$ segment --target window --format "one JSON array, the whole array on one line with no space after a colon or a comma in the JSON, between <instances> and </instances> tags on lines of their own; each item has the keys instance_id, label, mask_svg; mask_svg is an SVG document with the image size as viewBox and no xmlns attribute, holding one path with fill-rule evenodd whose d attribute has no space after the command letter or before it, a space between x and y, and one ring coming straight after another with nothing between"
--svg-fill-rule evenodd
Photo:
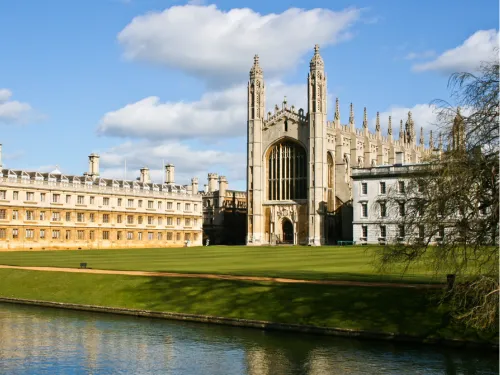
<instances>
[{"instance_id":1,"label":"window","mask_svg":"<svg viewBox=\"0 0 500 375\"><path fill-rule=\"evenodd\" d=\"M138 224L143 224L143 217L142 216L138 216Z\"/></svg>"},{"instance_id":2,"label":"window","mask_svg":"<svg viewBox=\"0 0 500 375\"><path fill-rule=\"evenodd\" d=\"M45 211L40 211L39 216L39 220L43 221L44 219L45 221Z\"/></svg>"},{"instance_id":3,"label":"window","mask_svg":"<svg viewBox=\"0 0 500 375\"><path fill-rule=\"evenodd\" d=\"M380 216L382 217L386 217L387 215L387 213L386 202L380 202Z\"/></svg>"},{"instance_id":4,"label":"window","mask_svg":"<svg viewBox=\"0 0 500 375\"><path fill-rule=\"evenodd\" d=\"M193 218L193 225L196 226L197 226L198 222L199 221L195 218L194 220Z\"/></svg>"},{"instance_id":5,"label":"window","mask_svg":"<svg viewBox=\"0 0 500 375\"><path fill-rule=\"evenodd\" d=\"M380 226L380 237L385 239L387 235L386 228L386 226Z\"/></svg>"},{"instance_id":6,"label":"window","mask_svg":"<svg viewBox=\"0 0 500 375\"><path fill-rule=\"evenodd\" d=\"M117 201L117 206L122 206L122 198L118 198Z\"/></svg>"},{"instance_id":7,"label":"window","mask_svg":"<svg viewBox=\"0 0 500 375\"><path fill-rule=\"evenodd\" d=\"M143 233L142 232L138 232L138 240L141 241L143 236L142 237Z\"/></svg>"},{"instance_id":8,"label":"window","mask_svg":"<svg viewBox=\"0 0 500 375\"><path fill-rule=\"evenodd\" d=\"M84 222L84 213L77 213L77 222Z\"/></svg>"},{"instance_id":9,"label":"window","mask_svg":"<svg viewBox=\"0 0 500 375\"><path fill-rule=\"evenodd\" d=\"M181 219L179 218L177 218L177 224L178 226L181 225Z\"/></svg>"},{"instance_id":10,"label":"window","mask_svg":"<svg viewBox=\"0 0 500 375\"><path fill-rule=\"evenodd\" d=\"M363 225L362 228L362 238L366 240L368 236L368 227L365 225Z\"/></svg>"},{"instance_id":11,"label":"window","mask_svg":"<svg viewBox=\"0 0 500 375\"><path fill-rule=\"evenodd\" d=\"M403 202L399 202L399 215L403 217L404 215L405 217L405 203Z\"/></svg>"},{"instance_id":12,"label":"window","mask_svg":"<svg viewBox=\"0 0 500 375\"><path fill-rule=\"evenodd\" d=\"M12 231L12 237L13 239L17 239L19 237L19 233L17 228L14 228Z\"/></svg>"},{"instance_id":13,"label":"window","mask_svg":"<svg viewBox=\"0 0 500 375\"><path fill-rule=\"evenodd\" d=\"M39 236L40 239L45 239L45 229L40 229Z\"/></svg>"},{"instance_id":14,"label":"window","mask_svg":"<svg viewBox=\"0 0 500 375\"><path fill-rule=\"evenodd\" d=\"M26 200L29 201L33 201L34 199L34 193L32 192L27 192L26 195Z\"/></svg>"},{"instance_id":15,"label":"window","mask_svg":"<svg viewBox=\"0 0 500 375\"><path fill-rule=\"evenodd\" d=\"M189 211L190 209L190 203L185 203L185 211Z\"/></svg>"},{"instance_id":16,"label":"window","mask_svg":"<svg viewBox=\"0 0 500 375\"><path fill-rule=\"evenodd\" d=\"M0 190L0 199L5 200L6 198L6 190Z\"/></svg>"},{"instance_id":17,"label":"window","mask_svg":"<svg viewBox=\"0 0 500 375\"><path fill-rule=\"evenodd\" d=\"M179 241L180 241L181 237L181 233L176 233L176 240Z\"/></svg>"},{"instance_id":18,"label":"window","mask_svg":"<svg viewBox=\"0 0 500 375\"><path fill-rule=\"evenodd\" d=\"M361 186L362 194L365 195L367 194L367 183L365 182L360 184L362 185Z\"/></svg>"},{"instance_id":19,"label":"window","mask_svg":"<svg viewBox=\"0 0 500 375\"><path fill-rule=\"evenodd\" d=\"M148 232L148 240L153 240L154 238L154 233L152 232Z\"/></svg>"},{"instance_id":20,"label":"window","mask_svg":"<svg viewBox=\"0 0 500 375\"><path fill-rule=\"evenodd\" d=\"M194 211L197 212L198 210L198 205L196 204L194 204Z\"/></svg>"},{"instance_id":21,"label":"window","mask_svg":"<svg viewBox=\"0 0 500 375\"><path fill-rule=\"evenodd\" d=\"M134 223L134 219L133 215L127 215L127 222L128 224L132 224Z\"/></svg>"},{"instance_id":22,"label":"window","mask_svg":"<svg viewBox=\"0 0 500 375\"><path fill-rule=\"evenodd\" d=\"M173 208L173 203L171 202L167 202L167 208L168 210L172 210Z\"/></svg>"},{"instance_id":23,"label":"window","mask_svg":"<svg viewBox=\"0 0 500 375\"><path fill-rule=\"evenodd\" d=\"M109 223L109 221L110 215L108 214L103 214L103 223Z\"/></svg>"},{"instance_id":24,"label":"window","mask_svg":"<svg viewBox=\"0 0 500 375\"><path fill-rule=\"evenodd\" d=\"M190 233L185 233L184 235L184 239L185 241L189 241L190 239Z\"/></svg>"},{"instance_id":25,"label":"window","mask_svg":"<svg viewBox=\"0 0 500 375\"><path fill-rule=\"evenodd\" d=\"M65 234L65 238L66 240L70 240L71 238L71 232L70 230L66 230Z\"/></svg>"},{"instance_id":26,"label":"window","mask_svg":"<svg viewBox=\"0 0 500 375\"><path fill-rule=\"evenodd\" d=\"M152 216L148 216L148 225L150 225L154 224L154 217Z\"/></svg>"},{"instance_id":27,"label":"window","mask_svg":"<svg viewBox=\"0 0 500 375\"><path fill-rule=\"evenodd\" d=\"M95 198L96 197L92 196L90 198L90 203L91 205L94 204L95 200Z\"/></svg>"},{"instance_id":28,"label":"window","mask_svg":"<svg viewBox=\"0 0 500 375\"><path fill-rule=\"evenodd\" d=\"M52 221L61 221L60 213L58 212L52 212Z\"/></svg>"},{"instance_id":29,"label":"window","mask_svg":"<svg viewBox=\"0 0 500 375\"><path fill-rule=\"evenodd\" d=\"M154 207L154 201L148 201L148 207L149 209L153 209Z\"/></svg>"},{"instance_id":30,"label":"window","mask_svg":"<svg viewBox=\"0 0 500 375\"><path fill-rule=\"evenodd\" d=\"M127 240L133 240L133 232L127 232Z\"/></svg>"},{"instance_id":31,"label":"window","mask_svg":"<svg viewBox=\"0 0 500 375\"><path fill-rule=\"evenodd\" d=\"M419 238L422 239L424 238L425 234L425 227L423 225L419 225L418 230L419 228Z\"/></svg>"},{"instance_id":32,"label":"window","mask_svg":"<svg viewBox=\"0 0 500 375\"><path fill-rule=\"evenodd\" d=\"M417 188L419 193L423 193L425 188L424 183L423 181L419 180L417 183Z\"/></svg>"},{"instance_id":33,"label":"window","mask_svg":"<svg viewBox=\"0 0 500 375\"><path fill-rule=\"evenodd\" d=\"M28 239L33 239L34 237L34 230L32 229L26 229L25 234L25 238Z\"/></svg>"},{"instance_id":34,"label":"window","mask_svg":"<svg viewBox=\"0 0 500 375\"><path fill-rule=\"evenodd\" d=\"M117 240L122 240L122 233L123 232L119 231L117 233Z\"/></svg>"},{"instance_id":35,"label":"window","mask_svg":"<svg viewBox=\"0 0 500 375\"><path fill-rule=\"evenodd\" d=\"M122 223L122 215L117 215L117 223Z\"/></svg>"},{"instance_id":36,"label":"window","mask_svg":"<svg viewBox=\"0 0 500 375\"><path fill-rule=\"evenodd\" d=\"M403 181L398 181L398 192L401 193L405 193L405 182Z\"/></svg>"},{"instance_id":37,"label":"window","mask_svg":"<svg viewBox=\"0 0 500 375\"><path fill-rule=\"evenodd\" d=\"M167 232L167 240L170 241L172 240L172 233L171 232Z\"/></svg>"},{"instance_id":38,"label":"window","mask_svg":"<svg viewBox=\"0 0 500 375\"><path fill-rule=\"evenodd\" d=\"M162 209L162 202L160 201L157 202L157 207L158 209Z\"/></svg>"},{"instance_id":39,"label":"window","mask_svg":"<svg viewBox=\"0 0 500 375\"><path fill-rule=\"evenodd\" d=\"M85 238L84 234L84 230L78 230L77 233L77 239L80 240L84 240Z\"/></svg>"},{"instance_id":40,"label":"window","mask_svg":"<svg viewBox=\"0 0 500 375\"><path fill-rule=\"evenodd\" d=\"M59 203L60 201L60 194L53 194L52 197L52 202L55 203Z\"/></svg>"},{"instance_id":41,"label":"window","mask_svg":"<svg viewBox=\"0 0 500 375\"><path fill-rule=\"evenodd\" d=\"M402 238L406 237L405 236L405 229L404 225L399 225L398 228L399 237Z\"/></svg>"},{"instance_id":42,"label":"window","mask_svg":"<svg viewBox=\"0 0 500 375\"><path fill-rule=\"evenodd\" d=\"M94 221L95 223L95 215L94 213L90 213L89 217L89 221L93 223Z\"/></svg>"},{"instance_id":43,"label":"window","mask_svg":"<svg viewBox=\"0 0 500 375\"><path fill-rule=\"evenodd\" d=\"M440 225L438 229L438 235L441 240L444 239L445 233L445 231L444 226Z\"/></svg>"},{"instance_id":44,"label":"window","mask_svg":"<svg viewBox=\"0 0 500 375\"><path fill-rule=\"evenodd\" d=\"M95 238L95 234L94 230L90 230L92 231L89 231L89 238L90 240L94 240Z\"/></svg>"},{"instance_id":45,"label":"window","mask_svg":"<svg viewBox=\"0 0 500 375\"><path fill-rule=\"evenodd\" d=\"M189 218L185 218L185 226L190 226L190 219Z\"/></svg>"},{"instance_id":46,"label":"window","mask_svg":"<svg viewBox=\"0 0 500 375\"><path fill-rule=\"evenodd\" d=\"M13 200L18 200L19 198L19 193L18 191L14 191L13 194Z\"/></svg>"},{"instance_id":47,"label":"window","mask_svg":"<svg viewBox=\"0 0 500 375\"><path fill-rule=\"evenodd\" d=\"M380 182L380 194L386 194L386 183L384 182Z\"/></svg>"},{"instance_id":48,"label":"window","mask_svg":"<svg viewBox=\"0 0 500 375\"><path fill-rule=\"evenodd\" d=\"M162 237L162 233L158 232L157 237L158 240L161 241L163 236Z\"/></svg>"},{"instance_id":49,"label":"window","mask_svg":"<svg viewBox=\"0 0 500 375\"><path fill-rule=\"evenodd\" d=\"M361 215L363 218L367 218L368 216L368 208L367 203L361 203L361 206L362 210Z\"/></svg>"},{"instance_id":50,"label":"window","mask_svg":"<svg viewBox=\"0 0 500 375\"><path fill-rule=\"evenodd\" d=\"M40 193L40 202L45 202L46 197L46 193Z\"/></svg>"},{"instance_id":51,"label":"window","mask_svg":"<svg viewBox=\"0 0 500 375\"><path fill-rule=\"evenodd\" d=\"M167 225L173 225L173 221L172 217L167 217Z\"/></svg>"},{"instance_id":52,"label":"window","mask_svg":"<svg viewBox=\"0 0 500 375\"><path fill-rule=\"evenodd\" d=\"M35 220L34 215L34 211L30 210L27 210L26 213L26 220Z\"/></svg>"},{"instance_id":53,"label":"window","mask_svg":"<svg viewBox=\"0 0 500 375\"><path fill-rule=\"evenodd\" d=\"M102 234L103 241L104 240L109 240L109 233L111 232L107 231L103 231Z\"/></svg>"},{"instance_id":54,"label":"window","mask_svg":"<svg viewBox=\"0 0 500 375\"><path fill-rule=\"evenodd\" d=\"M132 208L130 207L134 207L134 200L132 199L128 199L127 206L127 207Z\"/></svg>"},{"instance_id":55,"label":"window","mask_svg":"<svg viewBox=\"0 0 500 375\"><path fill-rule=\"evenodd\" d=\"M60 237L60 230L52 230L52 239L59 239Z\"/></svg>"},{"instance_id":56,"label":"window","mask_svg":"<svg viewBox=\"0 0 500 375\"><path fill-rule=\"evenodd\" d=\"M66 195L66 204L70 204L71 202L71 195Z\"/></svg>"},{"instance_id":57,"label":"window","mask_svg":"<svg viewBox=\"0 0 500 375\"><path fill-rule=\"evenodd\" d=\"M12 213L12 219L14 220L18 220L19 218L19 211L17 210L13 210Z\"/></svg>"},{"instance_id":58,"label":"window","mask_svg":"<svg viewBox=\"0 0 500 375\"><path fill-rule=\"evenodd\" d=\"M142 208L142 205L143 201L142 200L138 200L138 207L141 208Z\"/></svg>"},{"instance_id":59,"label":"window","mask_svg":"<svg viewBox=\"0 0 500 375\"><path fill-rule=\"evenodd\" d=\"M6 213L6 209L0 209L0 219L6 219L7 214Z\"/></svg>"},{"instance_id":60,"label":"window","mask_svg":"<svg viewBox=\"0 0 500 375\"><path fill-rule=\"evenodd\" d=\"M162 218L160 217L158 217L158 225L162 225Z\"/></svg>"},{"instance_id":61,"label":"window","mask_svg":"<svg viewBox=\"0 0 500 375\"><path fill-rule=\"evenodd\" d=\"M85 197L81 195L80 194L77 198L77 204L84 204L84 199Z\"/></svg>"},{"instance_id":62,"label":"window","mask_svg":"<svg viewBox=\"0 0 500 375\"><path fill-rule=\"evenodd\" d=\"M110 201L109 197L104 197L103 200L103 205L105 206L109 206Z\"/></svg>"},{"instance_id":63,"label":"window","mask_svg":"<svg viewBox=\"0 0 500 375\"><path fill-rule=\"evenodd\" d=\"M71 214L70 212L66 212L65 217L66 221L71 221Z\"/></svg>"},{"instance_id":64,"label":"window","mask_svg":"<svg viewBox=\"0 0 500 375\"><path fill-rule=\"evenodd\" d=\"M177 210L181 210L181 203L177 203Z\"/></svg>"}]
</instances>

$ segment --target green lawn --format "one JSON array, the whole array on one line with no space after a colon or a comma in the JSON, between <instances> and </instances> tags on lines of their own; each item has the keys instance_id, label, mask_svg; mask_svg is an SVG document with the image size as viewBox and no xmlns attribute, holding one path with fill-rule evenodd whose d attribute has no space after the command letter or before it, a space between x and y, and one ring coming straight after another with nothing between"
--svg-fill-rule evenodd
<instances>
[{"instance_id":1,"label":"green lawn","mask_svg":"<svg viewBox=\"0 0 500 375\"><path fill-rule=\"evenodd\" d=\"M82 304L207 315L329 327L357 329L405 334L427 338L455 338L482 339L476 333L450 323L445 306L435 303L439 291L401 288L357 287L251 282L220 280L84 274L0 269L0 296ZM481 337L493 343L496 338Z\"/></svg>"},{"instance_id":2,"label":"green lawn","mask_svg":"<svg viewBox=\"0 0 500 375\"><path fill-rule=\"evenodd\" d=\"M78 267L81 262L87 262L89 267L96 269L162 271L193 273L205 273L317 279L402 282L444 282L444 277L436 277L422 267L415 267L404 274L399 270L384 274L378 273L374 263L374 247L360 246L328 247L257 247L235 246L210 246L208 247L144 249L100 250L37 251L15 252L0 252L0 264L24 266Z\"/></svg>"}]
</instances>

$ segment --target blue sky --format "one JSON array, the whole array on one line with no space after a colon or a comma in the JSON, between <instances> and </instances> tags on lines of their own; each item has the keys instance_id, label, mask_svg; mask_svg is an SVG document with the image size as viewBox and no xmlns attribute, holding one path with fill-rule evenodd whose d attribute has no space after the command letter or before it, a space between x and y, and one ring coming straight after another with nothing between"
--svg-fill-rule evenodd
<instances>
[{"instance_id":1,"label":"blue sky","mask_svg":"<svg viewBox=\"0 0 500 375\"><path fill-rule=\"evenodd\" d=\"M328 78L329 120L333 118L334 97L340 98L342 124L347 122L349 103L354 102L357 123L360 128L364 105L371 120L379 110L384 132L389 114L393 115L393 128L412 109L417 127L432 128L433 114L429 102L436 98L448 99L447 80L451 71L473 70L498 42L498 1L471 1L297 1L292 4L278 1L226 1L189 3L163 0L97 0L77 1L55 0L1 0L0 8L0 141L3 145L3 165L12 169L50 170L56 165L66 174L80 174L87 170L87 155L97 151L101 156L101 174L107 177L123 178L126 159L128 180L137 177L139 168L145 165L152 170L153 179L160 182L162 162L175 163L177 183L188 183L190 177L197 176L203 185L208 171L227 175L231 188L244 189L246 154L246 83L254 54L259 53L267 84L266 107L270 110L287 95L288 103L306 107L306 78L314 44L320 44Z\"/></svg>"}]
</instances>

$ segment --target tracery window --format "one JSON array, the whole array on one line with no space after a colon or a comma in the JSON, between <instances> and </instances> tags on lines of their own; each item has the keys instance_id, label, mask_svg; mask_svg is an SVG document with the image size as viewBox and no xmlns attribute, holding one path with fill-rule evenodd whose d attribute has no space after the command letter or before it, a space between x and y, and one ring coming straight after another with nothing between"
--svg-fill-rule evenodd
<instances>
[{"instance_id":1,"label":"tracery window","mask_svg":"<svg viewBox=\"0 0 500 375\"><path fill-rule=\"evenodd\" d=\"M307 160L305 151L301 146L293 142L286 141L277 144L273 146L269 153L268 160L267 176L268 200L284 200L307 199Z\"/></svg>"}]
</instances>

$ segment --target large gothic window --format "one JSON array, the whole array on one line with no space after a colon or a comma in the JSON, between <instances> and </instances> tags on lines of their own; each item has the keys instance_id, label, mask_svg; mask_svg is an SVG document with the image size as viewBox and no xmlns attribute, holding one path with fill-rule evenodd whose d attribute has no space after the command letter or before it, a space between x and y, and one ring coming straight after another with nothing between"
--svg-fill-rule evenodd
<instances>
[{"instance_id":1,"label":"large gothic window","mask_svg":"<svg viewBox=\"0 0 500 375\"><path fill-rule=\"evenodd\" d=\"M328 212L330 212L334 211L334 164L332 155L329 153L327 153L327 158L328 172L327 177L328 175L328 197L327 206Z\"/></svg>"},{"instance_id":2,"label":"large gothic window","mask_svg":"<svg viewBox=\"0 0 500 375\"><path fill-rule=\"evenodd\" d=\"M306 154L303 148L299 145L290 141L284 141L273 146L269 152L268 157L267 180L268 200L284 200L307 199L307 163Z\"/></svg>"}]
</instances>

